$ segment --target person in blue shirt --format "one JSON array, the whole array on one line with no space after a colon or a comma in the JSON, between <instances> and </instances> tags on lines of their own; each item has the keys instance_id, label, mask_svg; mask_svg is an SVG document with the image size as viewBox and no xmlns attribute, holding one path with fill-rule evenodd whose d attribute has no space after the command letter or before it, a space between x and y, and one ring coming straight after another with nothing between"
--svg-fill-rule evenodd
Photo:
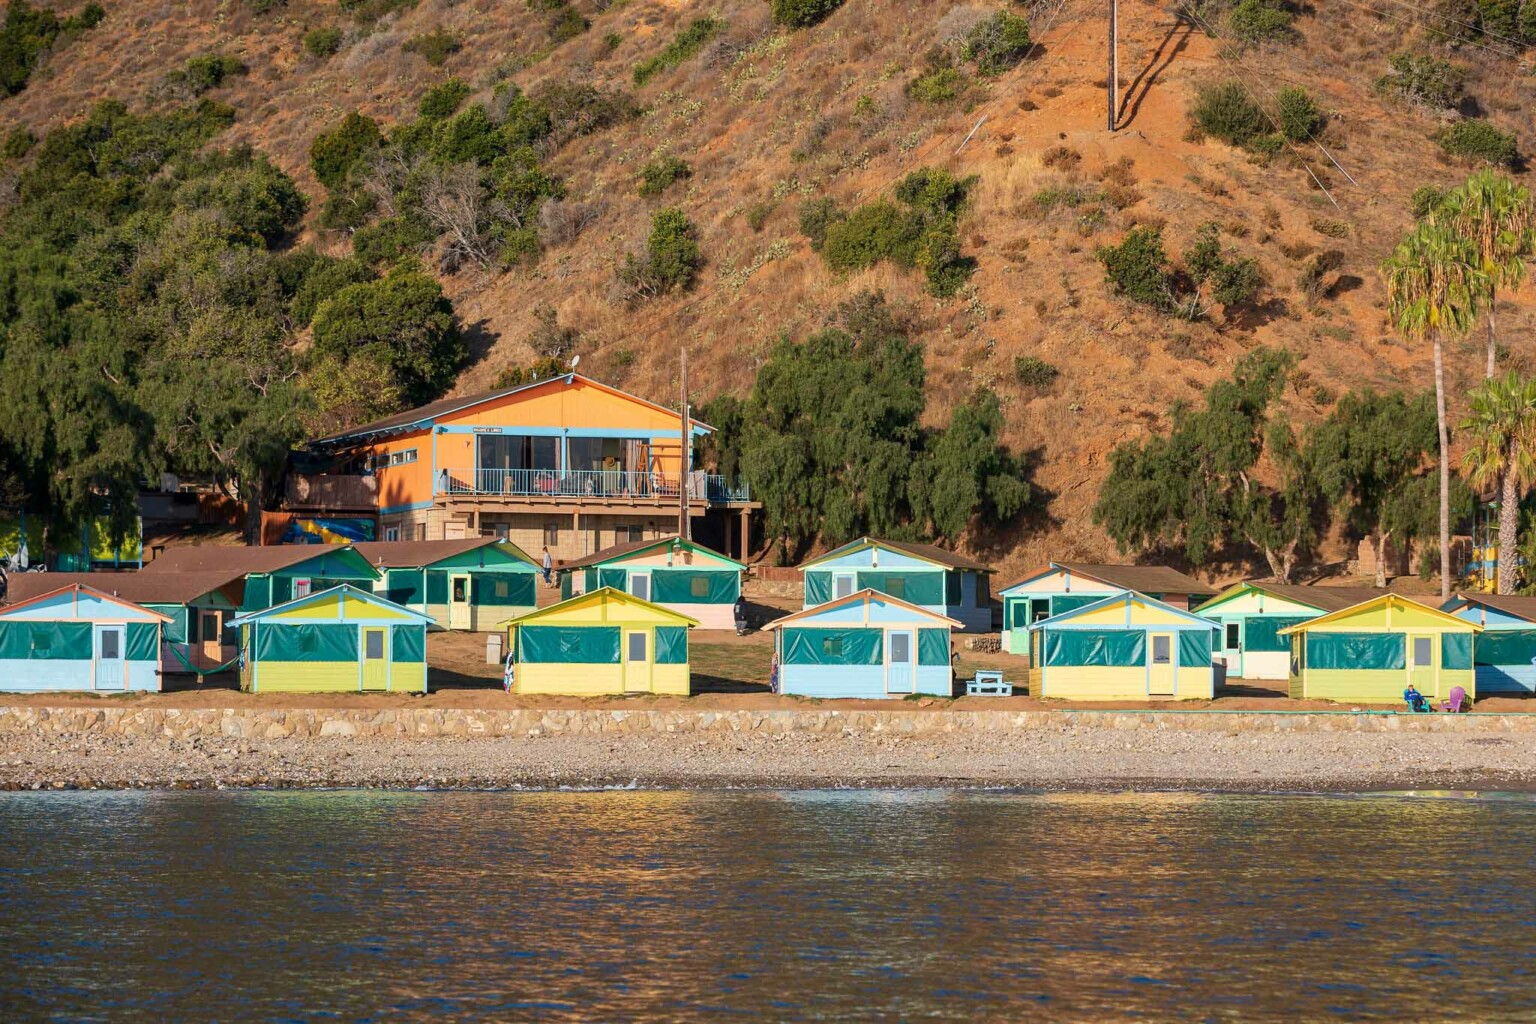
<instances>
[{"instance_id":1,"label":"person in blue shirt","mask_svg":"<svg viewBox=\"0 0 1536 1024\"><path fill-rule=\"evenodd\" d=\"M1412 711L1421 712L1429 710L1426 698L1418 691L1414 685L1410 682L1403 694L1404 699Z\"/></svg>"}]
</instances>

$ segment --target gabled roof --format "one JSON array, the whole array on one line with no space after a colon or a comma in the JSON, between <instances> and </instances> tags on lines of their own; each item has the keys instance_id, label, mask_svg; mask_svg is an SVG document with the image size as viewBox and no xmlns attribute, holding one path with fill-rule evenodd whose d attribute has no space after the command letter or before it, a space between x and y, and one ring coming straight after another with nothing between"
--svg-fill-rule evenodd
<instances>
[{"instance_id":1,"label":"gabled roof","mask_svg":"<svg viewBox=\"0 0 1536 1024\"><path fill-rule=\"evenodd\" d=\"M1442 605L1442 610L1451 611L1453 606L1460 607L1467 604L1484 606L1514 617L1536 623L1536 597L1516 595L1468 594L1458 594L1446 605Z\"/></svg>"},{"instance_id":2,"label":"gabled roof","mask_svg":"<svg viewBox=\"0 0 1536 1024\"><path fill-rule=\"evenodd\" d=\"M611 587L603 587L498 623L498 629L516 625L535 624L539 619L548 617L558 611L571 609L582 605L606 602L615 603L637 608L682 625L696 627L701 624L697 620L666 607L637 597Z\"/></svg>"},{"instance_id":3,"label":"gabled roof","mask_svg":"<svg viewBox=\"0 0 1536 1024\"><path fill-rule=\"evenodd\" d=\"M352 545L323 545L301 544L251 547L244 546L198 545L168 548L140 571L146 573L182 573L194 571L228 572L234 575L276 572L315 558L352 549Z\"/></svg>"},{"instance_id":4,"label":"gabled roof","mask_svg":"<svg viewBox=\"0 0 1536 1024\"><path fill-rule=\"evenodd\" d=\"M361 443L373 437L395 433L408 432L430 428L438 418L468 409L478 405L560 382L567 386L579 380L583 383L675 416L677 412L629 393L575 373L569 373L512 387L471 395L445 398L395 415L374 421L310 442L310 447L318 447ZM706 433L713 432L714 427L695 419L691 423L695 429Z\"/></svg>"},{"instance_id":5,"label":"gabled roof","mask_svg":"<svg viewBox=\"0 0 1536 1024\"><path fill-rule=\"evenodd\" d=\"M170 617L142 606L134 602L105 593L91 586L75 583L51 589L25 600L0 607L0 617L64 594L76 595L85 594L134 611L163 622L172 622Z\"/></svg>"},{"instance_id":6,"label":"gabled roof","mask_svg":"<svg viewBox=\"0 0 1536 1024\"><path fill-rule=\"evenodd\" d=\"M350 546L374 566L382 568L423 568L446 559L487 546L506 544L522 559L532 565L533 561L521 548L511 542L493 536L461 539L426 541L386 541L358 542Z\"/></svg>"},{"instance_id":7,"label":"gabled roof","mask_svg":"<svg viewBox=\"0 0 1536 1024\"><path fill-rule=\"evenodd\" d=\"M767 624L762 628L770 630L815 618L829 611L852 604L869 604L872 600L899 607L936 623L944 624L954 628L962 628L964 623L871 588L865 588L848 596L791 613Z\"/></svg>"},{"instance_id":8,"label":"gabled roof","mask_svg":"<svg viewBox=\"0 0 1536 1024\"><path fill-rule=\"evenodd\" d=\"M1220 628L1218 624L1195 613L1174 606L1136 591L1127 591L1123 593L1107 596L1101 600L1066 611L1028 625L1026 629L1033 630L1049 627L1059 627L1068 623L1073 619L1085 616L1105 608L1123 604L1128 606L1135 601L1168 613L1188 622L1193 626L1215 630ZM1156 626L1148 625L1154 632Z\"/></svg>"},{"instance_id":9,"label":"gabled roof","mask_svg":"<svg viewBox=\"0 0 1536 1024\"><path fill-rule=\"evenodd\" d=\"M1231 598L1236 597L1249 590L1258 591L1280 599L1306 605L1324 612L1338 611L1383 595L1384 591L1371 587L1333 587L1246 581L1231 586L1200 607L1202 613Z\"/></svg>"},{"instance_id":10,"label":"gabled roof","mask_svg":"<svg viewBox=\"0 0 1536 1024\"><path fill-rule=\"evenodd\" d=\"M867 547L881 547L900 552L945 568L963 569L991 573L993 569L957 553L930 544L884 540L867 536L831 550L802 564L798 568L803 571L818 564Z\"/></svg>"},{"instance_id":11,"label":"gabled roof","mask_svg":"<svg viewBox=\"0 0 1536 1024\"><path fill-rule=\"evenodd\" d=\"M1065 563L1053 562L1051 566L1114 586L1141 593L1180 593L1193 595L1212 596L1218 592L1214 588L1170 567L1150 565L1112 565L1085 563Z\"/></svg>"},{"instance_id":12,"label":"gabled roof","mask_svg":"<svg viewBox=\"0 0 1536 1024\"><path fill-rule=\"evenodd\" d=\"M1444 619L1447 623L1481 632L1483 627L1426 604L1398 594L1387 593L1363 602L1359 602L1327 614L1278 631L1279 635L1286 635L1336 623L1348 617L1378 605L1411 607L1413 610L1428 613L1432 618Z\"/></svg>"},{"instance_id":13,"label":"gabled roof","mask_svg":"<svg viewBox=\"0 0 1536 1024\"><path fill-rule=\"evenodd\" d=\"M228 625L237 626L301 608L309 604L328 602L338 597L355 597L372 606L385 608L392 612L402 613L422 624L427 625L430 630L439 628L431 617L394 603L369 591L363 591L349 584L344 584L314 592L268 608L239 615L229 620Z\"/></svg>"},{"instance_id":14,"label":"gabled roof","mask_svg":"<svg viewBox=\"0 0 1536 1024\"><path fill-rule=\"evenodd\" d=\"M140 604L186 604L209 593L243 581L241 573L218 571L191 571L185 572L152 574L140 572L116 573L19 573L8 577L7 602L13 604L72 585L79 585L101 594Z\"/></svg>"},{"instance_id":15,"label":"gabled roof","mask_svg":"<svg viewBox=\"0 0 1536 1024\"><path fill-rule=\"evenodd\" d=\"M614 545L579 559L560 565L561 570L580 569L638 554L666 545L679 545L689 550L701 552L726 561L744 570L745 565L711 548L690 540L681 539L674 534L651 540L632 541Z\"/></svg>"}]
</instances>

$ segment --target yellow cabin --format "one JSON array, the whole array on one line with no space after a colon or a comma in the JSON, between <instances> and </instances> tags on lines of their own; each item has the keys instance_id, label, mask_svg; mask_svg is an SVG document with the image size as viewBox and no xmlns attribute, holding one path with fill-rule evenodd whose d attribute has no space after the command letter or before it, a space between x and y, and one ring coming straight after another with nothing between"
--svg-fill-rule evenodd
<instances>
[{"instance_id":1,"label":"yellow cabin","mask_svg":"<svg viewBox=\"0 0 1536 1024\"><path fill-rule=\"evenodd\" d=\"M242 660L241 688L251 692L330 692L367 691L427 692L425 633L433 625L432 618L347 584L232 619L230 624L239 630Z\"/></svg>"},{"instance_id":2,"label":"yellow cabin","mask_svg":"<svg viewBox=\"0 0 1536 1024\"><path fill-rule=\"evenodd\" d=\"M604 587L505 622L513 668L511 692L588 696L633 693L691 694L687 630L699 626L697 620L610 587Z\"/></svg>"},{"instance_id":3,"label":"yellow cabin","mask_svg":"<svg viewBox=\"0 0 1536 1024\"><path fill-rule=\"evenodd\" d=\"M1280 631L1290 639L1290 697L1376 704L1399 704L1410 682L1428 699L1447 699L1453 687L1463 687L1469 699L1474 699L1473 638L1481 626L1396 594L1387 594Z\"/></svg>"},{"instance_id":4,"label":"yellow cabin","mask_svg":"<svg viewBox=\"0 0 1536 1024\"><path fill-rule=\"evenodd\" d=\"M1084 700L1213 699L1217 683L1213 655L1217 625L1192 613L1138 593L1123 593L1029 624L1038 672L1031 672L1032 696Z\"/></svg>"}]
</instances>

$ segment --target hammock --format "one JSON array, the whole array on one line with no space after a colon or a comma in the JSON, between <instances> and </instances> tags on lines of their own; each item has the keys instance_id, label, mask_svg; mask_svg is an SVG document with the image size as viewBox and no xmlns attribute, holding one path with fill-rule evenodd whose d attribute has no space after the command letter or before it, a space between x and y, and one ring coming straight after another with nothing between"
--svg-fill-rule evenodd
<instances>
[{"instance_id":1,"label":"hammock","mask_svg":"<svg viewBox=\"0 0 1536 1024\"><path fill-rule=\"evenodd\" d=\"M186 668L190 672L203 677L225 671L239 663L242 658L242 653L237 653L235 657L222 665L208 669L202 669L193 665L182 652L176 644L172 643L167 645L175 656Z\"/></svg>"}]
</instances>

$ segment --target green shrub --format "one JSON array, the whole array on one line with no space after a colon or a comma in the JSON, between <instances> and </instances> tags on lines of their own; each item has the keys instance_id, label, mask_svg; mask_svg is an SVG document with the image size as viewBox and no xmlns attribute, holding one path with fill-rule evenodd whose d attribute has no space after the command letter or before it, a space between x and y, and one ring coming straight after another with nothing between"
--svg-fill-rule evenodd
<instances>
[{"instance_id":1,"label":"green shrub","mask_svg":"<svg viewBox=\"0 0 1536 1024\"><path fill-rule=\"evenodd\" d=\"M607 51L612 52L617 50L623 41L622 33L612 32L605 35L602 40L603 45Z\"/></svg>"},{"instance_id":2,"label":"green shrub","mask_svg":"<svg viewBox=\"0 0 1536 1024\"><path fill-rule=\"evenodd\" d=\"M167 75L167 82L176 87L185 89L193 95L200 95L223 84L230 77L247 74L248 67L237 58L216 54L208 54L189 59L183 67Z\"/></svg>"},{"instance_id":3,"label":"green shrub","mask_svg":"<svg viewBox=\"0 0 1536 1024\"><path fill-rule=\"evenodd\" d=\"M691 177L692 169L687 162L674 156L666 156L648 162L642 169L638 194L643 197L652 197L659 196L678 181Z\"/></svg>"},{"instance_id":4,"label":"green shrub","mask_svg":"<svg viewBox=\"0 0 1536 1024\"><path fill-rule=\"evenodd\" d=\"M1467 118L1456 122L1434 137L1444 151L1450 155L1480 163L1510 166L1519 159L1518 141L1515 135L1503 131L1487 121L1477 118Z\"/></svg>"},{"instance_id":5,"label":"green shrub","mask_svg":"<svg viewBox=\"0 0 1536 1024\"><path fill-rule=\"evenodd\" d=\"M1389 72L1375 82L1377 91L1415 104L1436 109L1445 109L1455 106L1461 94L1466 69L1441 58L1402 53L1389 57Z\"/></svg>"},{"instance_id":6,"label":"green shrub","mask_svg":"<svg viewBox=\"0 0 1536 1024\"><path fill-rule=\"evenodd\" d=\"M1423 185L1415 189L1410 200L1410 209L1415 219L1420 219L1426 216L1441 204L1446 195L1446 190L1434 185Z\"/></svg>"},{"instance_id":7,"label":"green shrub","mask_svg":"<svg viewBox=\"0 0 1536 1024\"><path fill-rule=\"evenodd\" d=\"M1021 386L1038 391L1043 391L1050 387L1058 377L1060 372L1055 366L1035 356L1018 356L1015 360L1015 378Z\"/></svg>"},{"instance_id":8,"label":"green shrub","mask_svg":"<svg viewBox=\"0 0 1536 1024\"><path fill-rule=\"evenodd\" d=\"M633 79L636 86L642 86L657 73L677 67L697 54L709 40L725 29L726 23L715 18L705 17L694 21L681 32L669 45L656 55L636 65L633 71Z\"/></svg>"},{"instance_id":9,"label":"green shrub","mask_svg":"<svg viewBox=\"0 0 1536 1024\"><path fill-rule=\"evenodd\" d=\"M1025 59L1032 46L1028 19L1004 11L999 11L975 26L968 34L962 47L962 56L965 61L976 61L979 74L986 76L999 75L1015 67Z\"/></svg>"},{"instance_id":10,"label":"green shrub","mask_svg":"<svg viewBox=\"0 0 1536 1024\"><path fill-rule=\"evenodd\" d=\"M247 7L255 14L260 15L268 13L278 8L286 6L287 0L244 0Z\"/></svg>"},{"instance_id":11,"label":"green shrub","mask_svg":"<svg viewBox=\"0 0 1536 1024\"><path fill-rule=\"evenodd\" d=\"M1231 35L1240 42L1251 45L1274 41L1288 41L1296 38L1297 34L1292 26L1295 16L1289 5L1281 0L1239 0L1228 15L1227 26Z\"/></svg>"},{"instance_id":12,"label":"green shrub","mask_svg":"<svg viewBox=\"0 0 1536 1024\"><path fill-rule=\"evenodd\" d=\"M629 286L634 297L647 297L684 290L691 286L703 262L694 227L682 210L674 207L657 210L652 219L652 226L643 258L629 256L619 272L620 281Z\"/></svg>"},{"instance_id":13,"label":"green shrub","mask_svg":"<svg viewBox=\"0 0 1536 1024\"><path fill-rule=\"evenodd\" d=\"M404 51L417 54L434 67L442 66L452 54L459 52L462 47L462 42L459 37L438 27L431 32L417 35L402 45Z\"/></svg>"},{"instance_id":14,"label":"green shrub","mask_svg":"<svg viewBox=\"0 0 1536 1024\"><path fill-rule=\"evenodd\" d=\"M942 169L928 168L912 172L893 189L897 203L880 200L863 205L844 217L831 204L803 207L801 225L831 270L844 272L867 268L883 260L924 271L930 293L944 298L954 295L975 270L975 261L962 255L955 223L975 179L958 180Z\"/></svg>"},{"instance_id":15,"label":"green shrub","mask_svg":"<svg viewBox=\"0 0 1536 1024\"><path fill-rule=\"evenodd\" d=\"M368 267L383 267L397 264L403 257L416 256L436 238L436 233L427 225L409 216L396 216L382 219L359 229L353 235L353 255Z\"/></svg>"},{"instance_id":16,"label":"green shrub","mask_svg":"<svg viewBox=\"0 0 1536 1024\"><path fill-rule=\"evenodd\" d=\"M53 11L33 6L24 0L11 0L0 25L0 98L14 94L25 88L32 72L42 56L62 40L66 40L98 25L106 15L104 10L98 3L88 3L78 15L61 20Z\"/></svg>"},{"instance_id":17,"label":"green shrub","mask_svg":"<svg viewBox=\"0 0 1536 1024\"><path fill-rule=\"evenodd\" d=\"M443 123L433 144L432 151L439 160L450 164L473 162L479 165L488 165L507 150L505 139L483 106L477 103L470 106Z\"/></svg>"},{"instance_id":18,"label":"green shrub","mask_svg":"<svg viewBox=\"0 0 1536 1024\"><path fill-rule=\"evenodd\" d=\"M775 23L792 28L800 28L812 26L823 20L841 6L843 0L770 0L772 18Z\"/></svg>"},{"instance_id":19,"label":"green shrub","mask_svg":"<svg viewBox=\"0 0 1536 1024\"><path fill-rule=\"evenodd\" d=\"M1161 229L1152 227L1139 227L1130 231L1120 245L1099 247L1095 255L1105 268L1106 279L1116 293L1166 312L1173 307L1172 285L1167 256L1162 243Z\"/></svg>"},{"instance_id":20,"label":"green shrub","mask_svg":"<svg viewBox=\"0 0 1536 1024\"><path fill-rule=\"evenodd\" d=\"M1327 120L1327 115L1304 88L1292 86L1281 89L1276 100L1275 120L1286 139L1295 142L1314 140L1323 133Z\"/></svg>"},{"instance_id":21,"label":"green shrub","mask_svg":"<svg viewBox=\"0 0 1536 1024\"><path fill-rule=\"evenodd\" d=\"M1189 115L1193 125L1201 133L1239 147L1248 146L1254 139L1272 130L1269 119L1240 83L1235 81L1201 87Z\"/></svg>"},{"instance_id":22,"label":"green shrub","mask_svg":"<svg viewBox=\"0 0 1536 1024\"><path fill-rule=\"evenodd\" d=\"M916 101L930 103L948 102L956 98L967 84L967 77L956 68L948 66L938 66L929 68L908 83L905 90L908 97Z\"/></svg>"},{"instance_id":23,"label":"green shrub","mask_svg":"<svg viewBox=\"0 0 1536 1024\"><path fill-rule=\"evenodd\" d=\"M828 230L846 216L832 198L822 198L808 201L801 206L799 221L799 229L809 240L813 251L821 251L824 246Z\"/></svg>"},{"instance_id":24,"label":"green shrub","mask_svg":"<svg viewBox=\"0 0 1536 1024\"><path fill-rule=\"evenodd\" d=\"M558 45L580 36L590 28L590 21L572 6L564 5L551 18L548 28L550 38L553 44Z\"/></svg>"},{"instance_id":25,"label":"green shrub","mask_svg":"<svg viewBox=\"0 0 1536 1024\"><path fill-rule=\"evenodd\" d=\"M845 217L828 227L821 253L828 267L834 271L845 272L871 267L885 258L908 267L915 266L922 227L895 203L875 201L857 208Z\"/></svg>"},{"instance_id":26,"label":"green shrub","mask_svg":"<svg viewBox=\"0 0 1536 1024\"><path fill-rule=\"evenodd\" d=\"M623 92L604 90L587 83L552 82L541 85L532 98L532 102L542 108L550 126L550 131L561 140L573 138L600 131L636 116L640 112L633 99Z\"/></svg>"},{"instance_id":27,"label":"green shrub","mask_svg":"<svg viewBox=\"0 0 1536 1024\"><path fill-rule=\"evenodd\" d=\"M353 166L380 146L383 140L378 123L356 110L345 116L340 124L332 132L319 134L310 146L310 162L317 179L329 188L334 189L342 186Z\"/></svg>"},{"instance_id":28,"label":"green shrub","mask_svg":"<svg viewBox=\"0 0 1536 1024\"><path fill-rule=\"evenodd\" d=\"M302 44L306 52L313 57L322 59L338 52L341 46L343 35L340 29L332 26L322 26L307 31L302 38Z\"/></svg>"},{"instance_id":29,"label":"green shrub","mask_svg":"<svg viewBox=\"0 0 1536 1024\"><path fill-rule=\"evenodd\" d=\"M15 160L23 158L30 152L37 142L37 138L28 127L21 125L15 125L6 135L0 146L0 157L9 160Z\"/></svg>"},{"instance_id":30,"label":"green shrub","mask_svg":"<svg viewBox=\"0 0 1536 1024\"><path fill-rule=\"evenodd\" d=\"M471 88L457 77L452 77L427 90L419 106L418 112L421 117L433 120L440 120L451 116L471 93Z\"/></svg>"}]
</instances>

